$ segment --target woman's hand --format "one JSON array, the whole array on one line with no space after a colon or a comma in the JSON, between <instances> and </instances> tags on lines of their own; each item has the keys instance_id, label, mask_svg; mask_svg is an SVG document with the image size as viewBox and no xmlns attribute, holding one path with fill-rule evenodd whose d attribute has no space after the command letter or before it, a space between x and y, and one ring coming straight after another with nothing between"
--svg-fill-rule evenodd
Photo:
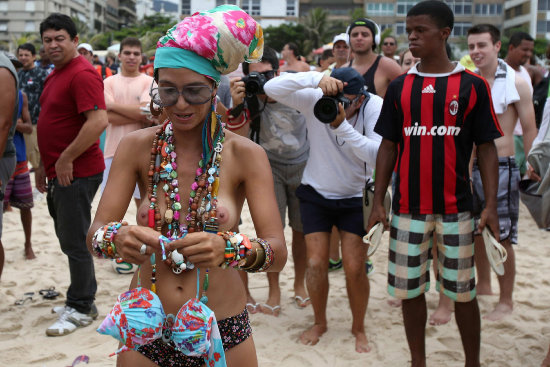
<instances>
[{"instance_id":1,"label":"woman's hand","mask_svg":"<svg viewBox=\"0 0 550 367\"><path fill-rule=\"evenodd\" d=\"M116 255L124 260L124 261L136 264L141 264L148 260L153 253L161 254L162 252L159 239L159 233L148 227L131 225L133 226L122 225L117 231L115 238ZM145 252L142 251L143 245L145 245Z\"/></svg>"},{"instance_id":2,"label":"woman's hand","mask_svg":"<svg viewBox=\"0 0 550 367\"><path fill-rule=\"evenodd\" d=\"M183 239L176 240L170 243L165 251L171 251L176 250L184 256L186 260L192 263L197 267L201 268L218 267L224 260L225 246L225 242L223 238L213 233L205 232L188 233Z\"/></svg>"}]
</instances>

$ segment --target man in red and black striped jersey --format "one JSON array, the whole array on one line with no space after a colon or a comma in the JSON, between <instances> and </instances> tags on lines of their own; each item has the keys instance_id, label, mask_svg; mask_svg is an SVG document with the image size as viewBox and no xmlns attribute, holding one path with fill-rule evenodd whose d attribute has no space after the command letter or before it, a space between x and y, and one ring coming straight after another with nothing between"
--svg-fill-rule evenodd
<instances>
[{"instance_id":1,"label":"man in red and black striped jersey","mask_svg":"<svg viewBox=\"0 0 550 367\"><path fill-rule=\"evenodd\" d=\"M483 317L493 321L501 319L513 311L513 292L516 269L513 244L518 244L519 191L520 172L519 163L515 158L514 131L518 120L523 132L522 146L528 155L537 133L530 84L506 62L498 58L501 44L499 30L491 24L478 24L468 30L468 47L471 58L477 68L477 72L486 79L491 88L493 106L504 135L495 141L499 162L499 173L497 210L499 218L499 236L503 245L507 252L507 259L504 263L504 274L498 276L500 288L499 301L492 312ZM475 235L475 259L478 277L477 288L478 294L491 294L491 270L489 261L485 253L485 244L480 232ZM483 206L483 188L477 159L473 161L472 178L474 197L474 212L477 216Z\"/></svg>"},{"instance_id":2,"label":"man in red and black striped jersey","mask_svg":"<svg viewBox=\"0 0 550 367\"><path fill-rule=\"evenodd\" d=\"M468 168L474 142L476 146L484 181L487 205L482 213L479 229L487 225L494 231L498 229L498 219L496 209L496 188L498 184L498 162L494 140L502 135L491 101L489 86L484 79L448 59L445 46L454 22L453 13L443 1L430 0L417 3L407 14L406 25L410 49L414 57L421 58L420 63L390 83L375 131L383 137L377 157L374 207L369 222L369 227L380 221L387 226L383 204L384 195L395 167L396 187L391 224L388 275L388 293L402 300L404 325L414 367L426 365L425 348L426 302L424 294L430 287L429 256L434 235L437 239L438 269L437 288L455 302L455 314L464 349L467 367L479 367L480 333L480 319L475 287L472 199Z\"/></svg>"}]
</instances>

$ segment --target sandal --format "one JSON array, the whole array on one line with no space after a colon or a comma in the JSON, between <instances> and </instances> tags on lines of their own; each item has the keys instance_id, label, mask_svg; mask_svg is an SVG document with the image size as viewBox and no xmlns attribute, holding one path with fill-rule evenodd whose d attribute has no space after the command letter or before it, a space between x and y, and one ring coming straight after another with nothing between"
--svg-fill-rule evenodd
<instances>
[{"instance_id":1,"label":"sandal","mask_svg":"<svg viewBox=\"0 0 550 367\"><path fill-rule=\"evenodd\" d=\"M498 242L496 240L488 226L485 226L482 232L483 238L488 259L492 268L496 274L501 276L504 275L504 263L507 259L507 252L505 248Z\"/></svg>"},{"instance_id":2,"label":"sandal","mask_svg":"<svg viewBox=\"0 0 550 367\"><path fill-rule=\"evenodd\" d=\"M48 289L43 289L39 291L39 294L43 296L44 299L55 299L58 295L59 297L60 293L56 291L54 286L53 286Z\"/></svg>"},{"instance_id":3,"label":"sandal","mask_svg":"<svg viewBox=\"0 0 550 367\"><path fill-rule=\"evenodd\" d=\"M71 366L66 366L69 367L73 367L81 362L83 362L87 364L89 363L89 357L85 355L79 355L81 356L76 357L72 363Z\"/></svg>"},{"instance_id":4,"label":"sandal","mask_svg":"<svg viewBox=\"0 0 550 367\"><path fill-rule=\"evenodd\" d=\"M25 294L24 292L23 298L19 299L20 300L15 301L14 305L22 306L23 305L28 301L33 302L34 300L33 301L34 292L26 292Z\"/></svg>"},{"instance_id":5,"label":"sandal","mask_svg":"<svg viewBox=\"0 0 550 367\"><path fill-rule=\"evenodd\" d=\"M363 237L363 243L369 245L367 252L367 256L369 257L373 255L379 246L381 242L382 235L384 230L384 228L381 222L377 222L369 231L368 234Z\"/></svg>"},{"instance_id":6,"label":"sandal","mask_svg":"<svg viewBox=\"0 0 550 367\"><path fill-rule=\"evenodd\" d=\"M303 309L307 307L311 302L310 301L310 297L306 297L304 298L298 295L297 294L294 298L294 300L295 306L299 309Z\"/></svg>"},{"instance_id":7,"label":"sandal","mask_svg":"<svg viewBox=\"0 0 550 367\"><path fill-rule=\"evenodd\" d=\"M254 314L258 312L259 303L246 303L246 308L249 314Z\"/></svg>"},{"instance_id":8,"label":"sandal","mask_svg":"<svg viewBox=\"0 0 550 367\"><path fill-rule=\"evenodd\" d=\"M262 313L278 317L281 309L281 306L279 305L271 306L266 303L263 303L259 305L262 308ZM266 309L270 311L270 313L264 312L263 311Z\"/></svg>"}]
</instances>

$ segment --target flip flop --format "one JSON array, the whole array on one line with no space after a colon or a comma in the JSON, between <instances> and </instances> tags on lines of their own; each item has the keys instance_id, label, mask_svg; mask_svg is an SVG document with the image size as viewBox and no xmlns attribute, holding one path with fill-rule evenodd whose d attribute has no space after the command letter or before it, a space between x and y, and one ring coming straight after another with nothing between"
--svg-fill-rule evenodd
<instances>
[{"instance_id":1,"label":"flip flop","mask_svg":"<svg viewBox=\"0 0 550 367\"><path fill-rule=\"evenodd\" d=\"M271 313L270 314L276 317L278 317L281 309L281 306L279 305L271 306L265 303L260 304L260 306L263 310L264 306L266 309L270 310ZM269 314L270 313L267 313L265 314ZM264 312L263 312L261 313L266 313Z\"/></svg>"},{"instance_id":2,"label":"flip flop","mask_svg":"<svg viewBox=\"0 0 550 367\"><path fill-rule=\"evenodd\" d=\"M488 259L492 268L495 272L497 274L501 276L505 274L503 263L507 260L507 252L505 248L496 240L488 226L485 226L482 232L482 234Z\"/></svg>"},{"instance_id":3,"label":"flip flop","mask_svg":"<svg viewBox=\"0 0 550 367\"><path fill-rule=\"evenodd\" d=\"M33 302L33 300L34 292L26 292L25 294L24 292L23 298L19 299L20 300L15 301L14 305L22 306L23 305L28 301Z\"/></svg>"},{"instance_id":4,"label":"flip flop","mask_svg":"<svg viewBox=\"0 0 550 367\"><path fill-rule=\"evenodd\" d=\"M43 296L44 299L54 299L61 294L59 292L55 291L55 287L53 286L48 289L43 289L39 291L39 294Z\"/></svg>"},{"instance_id":5,"label":"flip flop","mask_svg":"<svg viewBox=\"0 0 550 367\"><path fill-rule=\"evenodd\" d=\"M252 304L254 303L246 303L246 308L249 314L254 314L258 312L258 308L259 304L258 303Z\"/></svg>"},{"instance_id":6,"label":"flip flop","mask_svg":"<svg viewBox=\"0 0 550 367\"><path fill-rule=\"evenodd\" d=\"M299 309L303 309L307 307L310 303L310 297L306 297L304 298L300 296L296 295L294 298L295 306Z\"/></svg>"},{"instance_id":7,"label":"flip flop","mask_svg":"<svg viewBox=\"0 0 550 367\"><path fill-rule=\"evenodd\" d=\"M77 357L76 357L71 366L66 366L69 367L73 367L80 363L81 362L83 362L87 364L89 363L89 357L85 355L81 355Z\"/></svg>"},{"instance_id":8,"label":"flip flop","mask_svg":"<svg viewBox=\"0 0 550 367\"><path fill-rule=\"evenodd\" d=\"M368 258L375 253L381 242L382 235L384 230L383 224L381 222L377 222L369 231L363 238L363 243L370 245L369 246L367 253Z\"/></svg>"}]
</instances>

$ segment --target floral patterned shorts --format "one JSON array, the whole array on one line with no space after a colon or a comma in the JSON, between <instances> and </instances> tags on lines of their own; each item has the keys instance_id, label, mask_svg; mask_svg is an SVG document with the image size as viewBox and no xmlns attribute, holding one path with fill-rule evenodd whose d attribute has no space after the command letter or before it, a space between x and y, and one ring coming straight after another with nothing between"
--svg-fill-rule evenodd
<instances>
[{"instance_id":1,"label":"floral patterned shorts","mask_svg":"<svg viewBox=\"0 0 550 367\"><path fill-rule=\"evenodd\" d=\"M204 358L187 356L175 349L173 343L164 343L160 338L151 343L139 348L138 351L153 362L162 367L201 367L205 362ZM218 321L218 326L221 336L224 348L226 351L243 342L252 334L248 312L245 308L240 314Z\"/></svg>"}]
</instances>

